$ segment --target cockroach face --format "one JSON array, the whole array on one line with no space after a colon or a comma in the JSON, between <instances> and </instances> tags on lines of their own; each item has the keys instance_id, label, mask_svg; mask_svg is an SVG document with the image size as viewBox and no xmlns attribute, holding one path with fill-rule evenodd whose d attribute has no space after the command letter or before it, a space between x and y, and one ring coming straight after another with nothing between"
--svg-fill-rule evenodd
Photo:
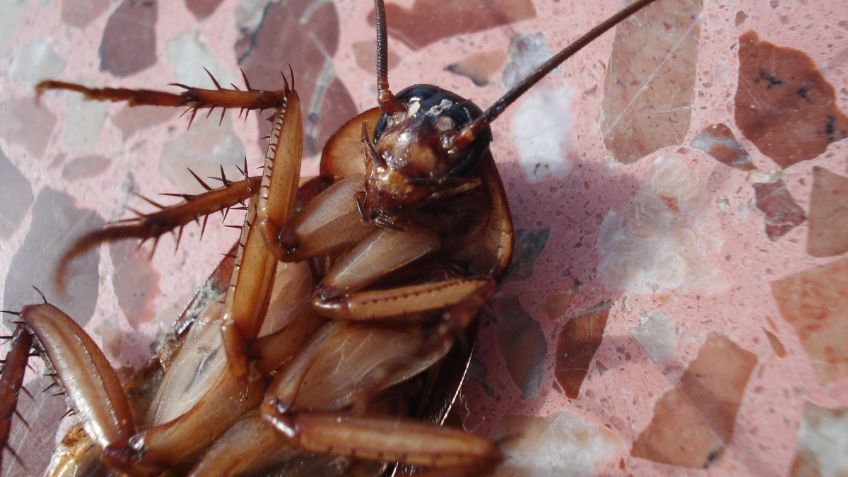
<instances>
[{"instance_id":1,"label":"cockroach face","mask_svg":"<svg viewBox=\"0 0 848 477\"><path fill-rule=\"evenodd\" d=\"M429 85L415 85L401 91L395 98L406 109L391 115L383 114L376 125L372 147L366 146L366 192L361 205L367 218L380 225L390 225L404 219L404 213L423 205L473 188L480 183L473 176L491 139L489 128L466 147L453 146L453 139L463 127L483 113L474 103L451 92Z\"/></svg>"}]
</instances>

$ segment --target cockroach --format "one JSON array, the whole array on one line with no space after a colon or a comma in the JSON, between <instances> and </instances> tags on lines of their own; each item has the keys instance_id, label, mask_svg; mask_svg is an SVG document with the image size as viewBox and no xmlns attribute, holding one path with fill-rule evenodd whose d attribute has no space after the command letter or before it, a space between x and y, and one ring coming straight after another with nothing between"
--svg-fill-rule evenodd
<instances>
[{"instance_id":1,"label":"cockroach","mask_svg":"<svg viewBox=\"0 0 848 477\"><path fill-rule=\"evenodd\" d=\"M247 212L238 244L217 270L180 324L179 340L167 345L151 363L123 385L97 345L73 319L46 301L9 311L16 325L0 388L1 443L8 448L8 431L31 342L52 368L80 422L54 456L48 475L86 475L116 471L131 474L185 473L195 475L275 472L287 475L377 475L393 462L439 475L480 475L490 473L502 458L498 445L485 438L440 425L462 380L445 378L452 361L466 364L473 339L464 337L510 263L513 243L512 221L501 181L489 148L492 122L519 97L576 51L654 0L640 0L628 6L549 59L484 111L458 94L424 83L392 93L388 83L386 19L382 0L374 0L377 35L377 107L348 120L328 142L322 153L320 177L300 180L303 128L293 70L279 91L262 91L251 87L203 89L181 84L181 93L121 88L92 88L64 81L42 81L36 91L70 90L93 100L187 108L192 119L199 110L274 110L262 176L232 180L221 177L222 186L194 195L182 195L183 202L85 234L67 249L56 275L60 282L73 258L101 243L129 238L158 240L165 232L177 231L199 217L246 203ZM434 424L423 417L427 404L437 401ZM460 357L445 360L452 348Z\"/></svg>"}]
</instances>

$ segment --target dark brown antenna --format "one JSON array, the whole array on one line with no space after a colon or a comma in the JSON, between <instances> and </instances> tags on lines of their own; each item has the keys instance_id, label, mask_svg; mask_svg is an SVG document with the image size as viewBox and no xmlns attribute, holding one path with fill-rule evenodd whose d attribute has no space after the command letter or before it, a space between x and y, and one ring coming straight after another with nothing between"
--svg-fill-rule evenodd
<instances>
[{"instance_id":1,"label":"dark brown antenna","mask_svg":"<svg viewBox=\"0 0 848 477\"><path fill-rule=\"evenodd\" d=\"M402 104L398 102L389 88L388 77L388 61L387 32L384 3L383 0L375 0L375 20L377 31L377 52L376 56L378 101L379 106L384 113L389 115L406 110Z\"/></svg>"},{"instance_id":2,"label":"dark brown antenna","mask_svg":"<svg viewBox=\"0 0 848 477\"><path fill-rule=\"evenodd\" d=\"M452 142L452 147L462 147L469 144L511 104L529 89L554 69L585 46L610 29L656 0L639 0L625 8L595 27L552 57L500 98L479 117L470 123L457 134Z\"/></svg>"}]
</instances>

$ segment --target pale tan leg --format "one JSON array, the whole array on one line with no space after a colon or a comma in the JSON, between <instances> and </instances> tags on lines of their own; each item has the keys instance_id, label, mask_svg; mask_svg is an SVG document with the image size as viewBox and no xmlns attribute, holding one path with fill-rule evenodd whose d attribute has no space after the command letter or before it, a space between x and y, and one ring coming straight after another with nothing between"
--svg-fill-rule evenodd
<instances>
[{"instance_id":1,"label":"pale tan leg","mask_svg":"<svg viewBox=\"0 0 848 477\"><path fill-rule=\"evenodd\" d=\"M262 407L263 414L280 417L294 409L331 410L344 408L354 403L357 409L365 409L374 395L427 369L446 355L457 339L475 318L480 308L494 288L490 285L464 297L461 302L447 308L429 331L422 325L408 325L401 329L368 322L334 321L327 324L313 338L312 342L274 380L268 387Z\"/></svg>"},{"instance_id":2,"label":"pale tan leg","mask_svg":"<svg viewBox=\"0 0 848 477\"><path fill-rule=\"evenodd\" d=\"M302 150L302 128L299 97L295 91L289 90L286 94L284 106L275 113L259 194L251 203L239 243L235 266L227 298L222 330L224 344L229 362L237 376L243 376L247 371L246 344L256 338L269 303L277 259L267 245L266 237L268 228L278 228L290 221L296 198Z\"/></svg>"},{"instance_id":3,"label":"pale tan leg","mask_svg":"<svg viewBox=\"0 0 848 477\"><path fill-rule=\"evenodd\" d=\"M393 272L401 269L425 257L441 250L441 238L433 231L424 227L409 226L402 230L376 229L354 246L329 269L318 286L317 293L323 299L335 298L362 288Z\"/></svg>"},{"instance_id":4,"label":"pale tan leg","mask_svg":"<svg viewBox=\"0 0 848 477\"><path fill-rule=\"evenodd\" d=\"M264 385L260 376L249 373L242 377L234 376L232 367L224 367L215 383L204 397L197 402L192 408L175 419L138 433L130 441L129 452L122 455L130 462L140 461L145 464L167 469L190 462L196 456L217 437L227 431L230 427L241 415L257 406L261 400Z\"/></svg>"},{"instance_id":5,"label":"pale tan leg","mask_svg":"<svg viewBox=\"0 0 848 477\"><path fill-rule=\"evenodd\" d=\"M300 261L313 257L332 255L357 243L376 227L361 220L354 197L363 187L364 178L361 174L340 180L307 203L303 209L295 216L290 224L286 224L282 229L268 228L266 239L279 260L287 262Z\"/></svg>"},{"instance_id":6,"label":"pale tan leg","mask_svg":"<svg viewBox=\"0 0 848 477\"><path fill-rule=\"evenodd\" d=\"M85 432L98 447L106 452L109 463L122 470L129 472L138 471L138 463L127 461L121 457L128 451L129 441L136 429L129 403L118 378L108 361L96 344L74 320L57 308L45 302L39 305L28 305L23 307L20 313L20 319L30 333L36 337L43 351L43 355L50 363L63 387L69 402L79 417Z\"/></svg>"},{"instance_id":7,"label":"pale tan leg","mask_svg":"<svg viewBox=\"0 0 848 477\"><path fill-rule=\"evenodd\" d=\"M414 354L415 359L387 361L373 370L369 375L368 386L359 389L355 397L355 407L363 410L374 394L395 383L399 376L408 376L414 374L420 362L434 362L444 357L476 317L481 307L493 292L495 285L492 280L486 286L466 296L461 302L448 307L442 314L433 331L423 341Z\"/></svg>"},{"instance_id":8,"label":"pale tan leg","mask_svg":"<svg viewBox=\"0 0 848 477\"><path fill-rule=\"evenodd\" d=\"M486 295L494 289L495 281L490 278L468 279L458 278L447 280L381 290L357 292L331 298L325 298L319 294L313 301L313 307L323 315L331 318L361 321L376 320L402 321L406 320L421 321L421 315L461 304L474 295Z\"/></svg>"},{"instance_id":9,"label":"pale tan leg","mask_svg":"<svg viewBox=\"0 0 848 477\"><path fill-rule=\"evenodd\" d=\"M404 419L371 417L354 417L341 414L323 413L300 413L289 415L269 417L269 421L282 432L289 434L293 441L306 450L356 458L393 462L401 462L459 475L463 473L470 475L484 474L491 471L502 458L499 448L489 440L463 431Z\"/></svg>"}]
</instances>

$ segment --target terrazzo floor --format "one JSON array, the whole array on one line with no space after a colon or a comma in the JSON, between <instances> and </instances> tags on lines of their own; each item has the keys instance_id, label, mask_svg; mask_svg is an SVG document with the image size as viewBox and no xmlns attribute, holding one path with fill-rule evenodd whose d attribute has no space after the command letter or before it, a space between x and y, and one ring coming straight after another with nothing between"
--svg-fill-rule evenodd
<instances>
[{"instance_id":1,"label":"terrazzo floor","mask_svg":"<svg viewBox=\"0 0 848 477\"><path fill-rule=\"evenodd\" d=\"M683 475L848 476L848 116L848 10L837 0L801 1L659 0L653 7L591 45L536 86L495 123L493 150L517 227L515 257L506 279L482 316L477 354L457 405L459 423L469 431L508 439L497 476ZM170 82L212 87L206 68L223 84L242 84L241 68L255 88L275 89L290 64L305 108L305 175L317 173L318 155L326 139L344 121L375 103L372 3L350 0L189 0L170 2L151 0L0 0L0 276L5 310L36 301L35 284L90 332L124 377L140 365L238 235L212 219L206 228L187 227L179 249L165 238L154 255L130 242L105 246L73 263L67 296L52 287L52 273L61 251L76 236L146 206L135 194L200 191L186 167L203 176L217 175L220 165L232 176L245 157L252 168L263 158L263 121L255 115L197 118L189 130L179 111L88 102L77 95L48 92L36 103L33 86L46 77L101 86L165 88ZM396 88L416 83L434 83L488 106L535 65L621 6L618 0L462 0L389 1L390 82ZM47 464L65 406L61 398L37 394L37 402L22 397L21 413L32 429L14 423L10 442L26 466L4 455L2 475L39 475ZM31 373L28 389L41 390L48 381Z\"/></svg>"}]
</instances>

